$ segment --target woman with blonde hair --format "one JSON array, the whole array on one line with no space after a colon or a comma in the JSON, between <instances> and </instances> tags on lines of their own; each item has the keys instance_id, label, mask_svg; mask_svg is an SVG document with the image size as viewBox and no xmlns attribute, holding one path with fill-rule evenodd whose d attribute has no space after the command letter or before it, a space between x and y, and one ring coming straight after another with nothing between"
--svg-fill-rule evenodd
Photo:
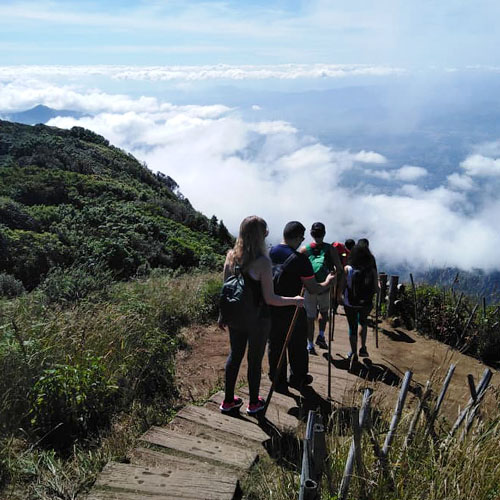
<instances>
[{"instance_id":1,"label":"woman with blonde hair","mask_svg":"<svg viewBox=\"0 0 500 500\"><path fill-rule=\"evenodd\" d=\"M303 300L302 296L286 297L276 295L274 291L271 262L265 244L265 239L268 234L267 224L263 219L257 216L248 216L241 223L238 237L234 246L227 254L224 269L224 280L235 273L238 267L244 277L245 283L251 289L255 313L245 324L234 326L229 326L230 352L225 365L225 397L219 409L225 413L241 407L243 403L242 399L233 395L240 366L248 343L248 379L250 399L247 409L247 414L252 415L257 413L265 407L265 400L259 396L262 360L271 323L268 305L279 306L303 306ZM219 317L219 326L225 330L223 318Z\"/></svg>"}]
</instances>

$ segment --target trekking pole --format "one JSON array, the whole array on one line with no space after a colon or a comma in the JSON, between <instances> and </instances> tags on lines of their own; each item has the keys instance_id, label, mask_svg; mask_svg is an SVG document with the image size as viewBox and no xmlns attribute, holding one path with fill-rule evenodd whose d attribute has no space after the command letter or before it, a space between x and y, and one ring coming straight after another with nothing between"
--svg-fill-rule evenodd
<instances>
[{"instance_id":1,"label":"trekking pole","mask_svg":"<svg viewBox=\"0 0 500 500\"><path fill-rule=\"evenodd\" d=\"M281 369L283 365L286 354L286 350L297 321L300 307L296 306L284 343L278 362L275 373L274 379L272 380L272 384L268 394L264 408L261 413L262 417L264 417L266 413L272 397ZM300 294L301 298L304 294L304 288L303 286Z\"/></svg>"},{"instance_id":2,"label":"trekking pole","mask_svg":"<svg viewBox=\"0 0 500 500\"><path fill-rule=\"evenodd\" d=\"M330 287L330 300L329 323L329 327L328 350L328 392L327 399L331 401L331 357L331 348L333 340L335 323L336 303L336 287L335 285L332 295L332 290Z\"/></svg>"},{"instance_id":3,"label":"trekking pole","mask_svg":"<svg viewBox=\"0 0 500 500\"><path fill-rule=\"evenodd\" d=\"M380 292L377 292L376 298L376 302L375 321L375 336L376 348L378 349L378 326L379 306L379 298Z\"/></svg>"}]
</instances>

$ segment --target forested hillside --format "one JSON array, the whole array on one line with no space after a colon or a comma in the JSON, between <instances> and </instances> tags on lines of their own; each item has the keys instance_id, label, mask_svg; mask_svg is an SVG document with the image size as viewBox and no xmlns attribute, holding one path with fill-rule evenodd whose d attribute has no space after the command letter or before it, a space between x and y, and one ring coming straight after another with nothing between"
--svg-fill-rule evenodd
<instances>
[{"instance_id":1,"label":"forested hillside","mask_svg":"<svg viewBox=\"0 0 500 500\"><path fill-rule=\"evenodd\" d=\"M0 120L0 272L21 281L27 290L35 288L54 267L59 272L98 272L122 279L153 267L184 268L201 265L211 268L217 265L232 239L222 222L218 222L215 216L209 219L194 209L178 191L178 186L172 178L160 173L155 174L129 154L113 146L103 137L79 127L64 130L42 125L29 126Z\"/></svg>"}]
</instances>

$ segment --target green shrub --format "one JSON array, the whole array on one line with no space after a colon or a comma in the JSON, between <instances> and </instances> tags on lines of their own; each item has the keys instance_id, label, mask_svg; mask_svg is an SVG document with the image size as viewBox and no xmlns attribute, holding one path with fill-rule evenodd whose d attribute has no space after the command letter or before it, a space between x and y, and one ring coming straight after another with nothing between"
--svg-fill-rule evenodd
<instances>
[{"instance_id":1,"label":"green shrub","mask_svg":"<svg viewBox=\"0 0 500 500\"><path fill-rule=\"evenodd\" d=\"M103 362L101 357L88 356L83 363L71 365L61 364L45 370L35 383L31 392L31 408L30 413L32 429L36 435L42 439L42 444L49 447L60 450L66 449L78 440L86 438L100 428L106 427L109 423L112 415L112 402L117 388L108 383L104 375Z\"/></svg>"},{"instance_id":2,"label":"green shrub","mask_svg":"<svg viewBox=\"0 0 500 500\"><path fill-rule=\"evenodd\" d=\"M87 297L94 292L98 291L103 294L110 285L113 278L112 272L100 266L92 267L88 265L82 266L75 266L69 269L55 268L51 270L42 284L41 289L44 293L49 303L69 303L78 301Z\"/></svg>"},{"instance_id":3,"label":"green shrub","mask_svg":"<svg viewBox=\"0 0 500 500\"><path fill-rule=\"evenodd\" d=\"M21 295L25 292L25 289L22 282L11 275L4 273L0 273L0 297L4 297L11 298Z\"/></svg>"}]
</instances>

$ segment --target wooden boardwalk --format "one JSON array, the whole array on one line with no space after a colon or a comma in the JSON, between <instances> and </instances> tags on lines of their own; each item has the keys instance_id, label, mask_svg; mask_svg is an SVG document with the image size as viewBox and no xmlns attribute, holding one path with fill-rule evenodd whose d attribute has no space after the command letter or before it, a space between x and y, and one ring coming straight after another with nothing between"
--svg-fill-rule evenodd
<instances>
[{"instance_id":1,"label":"wooden boardwalk","mask_svg":"<svg viewBox=\"0 0 500 500\"><path fill-rule=\"evenodd\" d=\"M222 415L218 407L223 398L223 392L216 393L202 406L189 405L182 409L167 427L152 427L140 439L140 445L131 452L130 463L109 463L105 467L86 500L123 500L212 499L216 500L233 499L238 489L238 481L257 459L260 454L267 453L266 446L278 431L295 429L301 419L305 421L309 408L327 405L327 384L328 362L326 351L317 348L318 356L310 356L310 372L314 378L310 388L301 394L293 389L287 394L274 393L264 421L246 415L244 405L236 416ZM332 363L332 399L340 404L357 379L355 375L348 374L346 369L338 369ZM335 341L332 353L340 352L344 354L349 350L347 336L347 324L343 316L337 316ZM260 393L265 396L270 387L267 377L263 376ZM236 391L244 400L248 402L248 386Z\"/></svg>"},{"instance_id":2,"label":"wooden boardwalk","mask_svg":"<svg viewBox=\"0 0 500 500\"><path fill-rule=\"evenodd\" d=\"M270 443L281 431L296 428L301 420L306 421L308 410L322 408L328 411L335 405L351 406L360 404L360 390L375 383L380 394L386 388L392 392L399 383L406 369L414 371L415 385L423 385L432 371L445 371L451 359L459 357L463 362L457 371L473 372L477 378L483 368L481 364L457 353L451 354L447 346L412 335L391 332L381 328L380 337L380 349L376 350L373 334L370 328L367 345L371 358L358 363L349 371L345 355L349 350L347 323L344 315L337 315L331 363L332 381L332 400L327 402L328 372L328 358L326 351L317 349L318 356L309 356L309 371L314 378L310 387L300 393L292 389L288 394L274 393L264 421L246 415L243 407L237 415L222 415L218 408L223 396L222 392L215 394L202 406L189 405L182 409L167 427L152 427L140 439L139 446L130 453L130 463L110 463L104 468L86 500L104 500L231 499L238 494L238 481L257 459L259 455L267 453ZM467 390L464 384L463 389L450 390L450 407L466 402ZM263 375L261 394L266 395L271 385ZM236 393L248 402L248 387L242 387Z\"/></svg>"}]
</instances>

